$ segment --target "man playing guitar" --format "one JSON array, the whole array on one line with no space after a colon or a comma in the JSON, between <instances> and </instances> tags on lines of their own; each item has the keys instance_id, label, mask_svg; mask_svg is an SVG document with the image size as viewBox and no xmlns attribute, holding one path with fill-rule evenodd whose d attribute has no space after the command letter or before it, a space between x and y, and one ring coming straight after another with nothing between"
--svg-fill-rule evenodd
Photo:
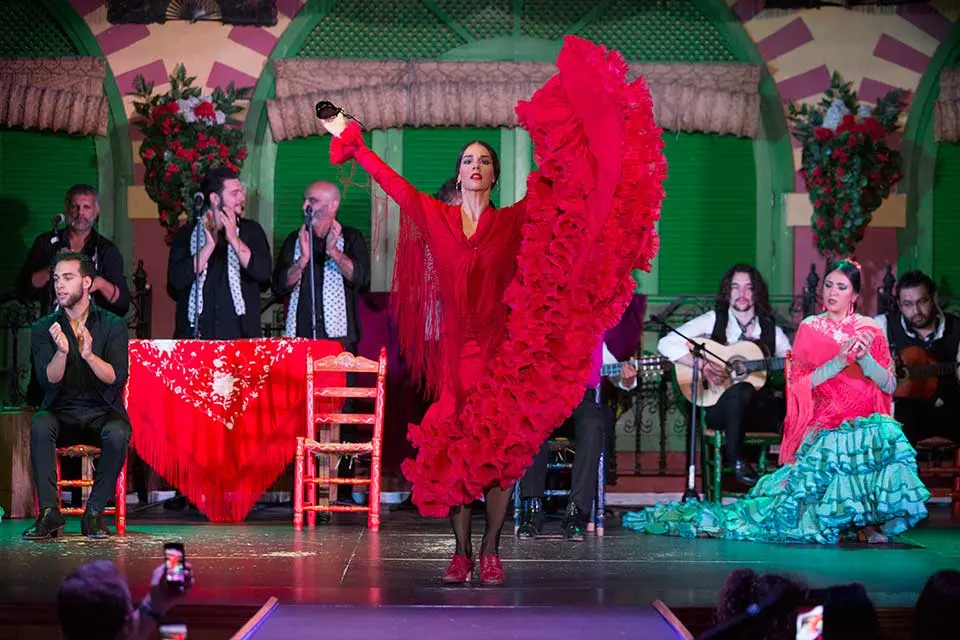
<instances>
[{"instance_id":1,"label":"man playing guitar","mask_svg":"<svg viewBox=\"0 0 960 640\"><path fill-rule=\"evenodd\" d=\"M894 410L896 419L903 425L903 431L912 445L928 437L938 436L959 441L957 422L960 417L960 387L956 363L960 360L960 318L953 314L943 312L938 305L936 285L931 277L919 271L910 271L901 276L895 290L898 309L874 318L886 332L888 341L898 360L905 366L899 374L901 384L895 394ZM913 365L910 356L921 351L928 353L928 362L940 363L938 380L929 386L932 393L911 393L903 379L906 370L908 378Z\"/></svg>"},{"instance_id":2,"label":"man playing guitar","mask_svg":"<svg viewBox=\"0 0 960 640\"><path fill-rule=\"evenodd\" d=\"M736 264L724 275L715 304L715 310L702 314L679 327L679 332L693 339L707 337L721 344L729 345L746 340L759 341L769 354L781 358L786 357L791 345L784 332L775 323L766 284L756 268L747 264ZM732 467L737 480L750 486L757 482L757 472L740 456L746 427L749 423L755 430L778 431L786 411L783 401L777 399L769 389L758 390L745 381L729 387L714 405L706 409L707 426L725 432L724 466ZM671 331L659 340L658 351L672 362L692 367L693 359L685 339ZM701 370L709 385L720 385L728 375L723 366L703 360Z\"/></svg>"}]
</instances>

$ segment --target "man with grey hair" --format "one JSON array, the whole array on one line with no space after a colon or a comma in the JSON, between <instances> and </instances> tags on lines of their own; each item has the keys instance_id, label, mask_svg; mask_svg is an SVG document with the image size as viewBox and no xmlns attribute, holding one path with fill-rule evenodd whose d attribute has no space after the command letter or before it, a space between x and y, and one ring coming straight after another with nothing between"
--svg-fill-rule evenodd
<instances>
[{"instance_id":1,"label":"man with grey hair","mask_svg":"<svg viewBox=\"0 0 960 640\"><path fill-rule=\"evenodd\" d=\"M341 200L339 189L330 182L319 181L307 186L304 197L305 223L288 235L279 254L273 277L273 290L279 297L290 295L284 336L292 337L312 337L315 326L317 339L326 339L340 341L346 350L355 354L361 333L358 315L359 294L370 285L370 255L367 243L358 229L340 224L336 218ZM309 256L311 237L314 255L314 292L317 315L311 316ZM306 223L307 211L312 212L312 223L309 232Z\"/></svg>"},{"instance_id":2,"label":"man with grey hair","mask_svg":"<svg viewBox=\"0 0 960 640\"><path fill-rule=\"evenodd\" d=\"M92 185L76 184L69 188L65 196L65 215L68 226L64 229L42 233L35 239L18 276L18 296L25 301L40 301L42 317L57 309L54 289L51 277L51 266L57 254L63 252L76 252L86 254L93 263L95 274L90 294L96 306L121 317L125 316L129 310L130 296L124 273L124 260L117 246L110 240L99 234L94 228L100 213L99 193ZM37 407L43 399L43 392L39 385L36 375L32 375L27 392L27 403Z\"/></svg>"},{"instance_id":3,"label":"man with grey hair","mask_svg":"<svg viewBox=\"0 0 960 640\"><path fill-rule=\"evenodd\" d=\"M41 304L41 315L47 315L55 304L50 268L55 254L64 251L84 253L92 260L96 274L91 292L94 302L100 307L121 317L125 316L129 308L130 299L129 290L124 275L124 263L122 255L114 243L97 233L95 226L100 213L99 195L96 189L89 185L79 184L70 187L65 196L65 213L68 227L55 233L51 231L41 234L35 239L19 275L18 282L21 297L30 300L38 300Z\"/></svg>"}]
</instances>

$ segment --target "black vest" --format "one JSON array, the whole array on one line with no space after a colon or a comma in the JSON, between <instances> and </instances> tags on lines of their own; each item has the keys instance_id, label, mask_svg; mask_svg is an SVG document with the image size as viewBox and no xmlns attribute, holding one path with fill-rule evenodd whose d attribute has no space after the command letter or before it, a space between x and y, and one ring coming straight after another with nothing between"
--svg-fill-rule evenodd
<instances>
[{"instance_id":1,"label":"black vest","mask_svg":"<svg viewBox=\"0 0 960 640\"><path fill-rule=\"evenodd\" d=\"M938 362L953 362L957 360L958 347L960 343L960 318L950 313L944 313L944 332L941 338L928 343L915 334L912 338L904 330L900 311L892 311L887 313L887 338L892 350L898 353L908 347L918 347L931 352ZM955 396L960 392L957 382L956 376L948 375L940 378L938 386L938 394L942 397L946 395Z\"/></svg>"},{"instance_id":2,"label":"black vest","mask_svg":"<svg viewBox=\"0 0 960 640\"><path fill-rule=\"evenodd\" d=\"M772 357L776 355L776 328L772 318L759 317L761 332L760 342L767 351L767 355ZM721 344L727 344L726 331L726 327L729 317L724 318L725 322L721 322L721 314L717 312L715 322L711 336L711 339Z\"/></svg>"}]
</instances>

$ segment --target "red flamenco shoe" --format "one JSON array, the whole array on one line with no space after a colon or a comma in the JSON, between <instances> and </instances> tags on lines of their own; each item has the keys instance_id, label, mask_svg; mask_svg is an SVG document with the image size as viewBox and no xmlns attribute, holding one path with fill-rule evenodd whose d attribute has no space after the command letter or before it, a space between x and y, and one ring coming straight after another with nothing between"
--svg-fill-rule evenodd
<instances>
[{"instance_id":1,"label":"red flamenco shoe","mask_svg":"<svg viewBox=\"0 0 960 640\"><path fill-rule=\"evenodd\" d=\"M475 564L473 558L455 554L441 579L444 584L463 584L472 580Z\"/></svg>"},{"instance_id":2,"label":"red flamenco shoe","mask_svg":"<svg viewBox=\"0 0 960 640\"><path fill-rule=\"evenodd\" d=\"M488 586L495 586L504 584L505 576L502 564L498 555L484 555L480 557L480 584Z\"/></svg>"}]
</instances>

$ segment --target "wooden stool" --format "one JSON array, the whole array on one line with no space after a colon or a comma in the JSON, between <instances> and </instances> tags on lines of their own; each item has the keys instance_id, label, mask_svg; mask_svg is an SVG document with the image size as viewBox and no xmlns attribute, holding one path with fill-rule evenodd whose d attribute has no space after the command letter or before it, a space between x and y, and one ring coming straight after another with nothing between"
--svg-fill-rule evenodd
<instances>
[{"instance_id":1,"label":"wooden stool","mask_svg":"<svg viewBox=\"0 0 960 640\"><path fill-rule=\"evenodd\" d=\"M83 515L85 511L85 505L94 482L93 477L93 459L100 456L101 450L97 447L86 445L77 445L56 449L56 483L60 513L64 515ZM106 507L102 513L106 515L114 514L115 518L117 536L125 535L126 525L126 460L116 483L115 492L116 507ZM60 459L63 457L72 458L77 457L81 458L82 476L80 480L62 480ZM83 497L82 502L84 506L65 508L62 503L62 499L60 489L64 487L80 487L83 491ZM39 505L36 510L39 514Z\"/></svg>"}]
</instances>

